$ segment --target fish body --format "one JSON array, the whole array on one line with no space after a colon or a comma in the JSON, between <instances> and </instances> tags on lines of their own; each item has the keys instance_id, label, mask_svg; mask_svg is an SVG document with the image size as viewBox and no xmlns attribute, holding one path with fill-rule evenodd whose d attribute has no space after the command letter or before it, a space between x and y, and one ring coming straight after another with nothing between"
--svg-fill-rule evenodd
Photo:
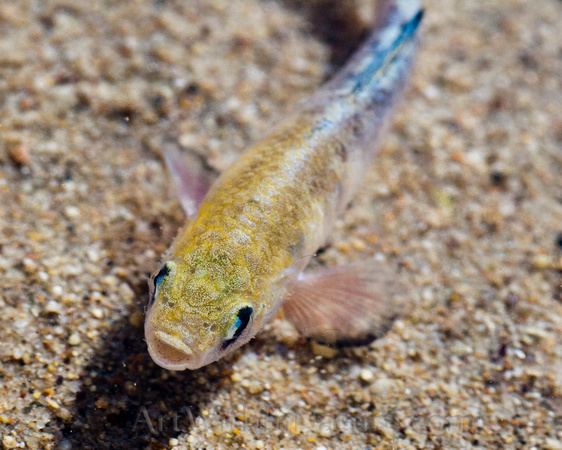
<instances>
[{"instance_id":1,"label":"fish body","mask_svg":"<svg viewBox=\"0 0 562 450\"><path fill-rule=\"evenodd\" d=\"M380 2L382 14L372 35L336 76L263 139L248 149L236 163L224 172L206 194L174 242L161 269L151 280L151 303L146 319L145 332L151 357L163 367L176 370L197 368L210 363L239 347L252 338L282 305L287 316L303 334L327 339L335 332L335 339L362 339L385 313L380 299L373 290L381 287L376 274L368 275L371 265L307 274L304 270L317 249L324 244L338 215L344 210L360 183L363 173L375 154L376 142L397 98L405 86L416 48L416 32L422 16L417 1ZM189 188L185 172L177 176L184 185L183 193L189 195Z\"/></svg>"}]
</instances>

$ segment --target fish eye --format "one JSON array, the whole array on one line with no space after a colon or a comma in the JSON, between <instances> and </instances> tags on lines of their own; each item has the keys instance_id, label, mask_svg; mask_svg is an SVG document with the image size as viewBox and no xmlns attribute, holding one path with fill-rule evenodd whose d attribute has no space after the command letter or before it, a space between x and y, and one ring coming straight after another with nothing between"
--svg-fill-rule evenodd
<instances>
[{"instance_id":1,"label":"fish eye","mask_svg":"<svg viewBox=\"0 0 562 450\"><path fill-rule=\"evenodd\" d=\"M222 343L222 349L225 349L236 341L244 331L247 327L250 321L253 312L253 308L249 306L245 306L240 309L237 314L237 317L230 331L229 331L227 339Z\"/></svg>"},{"instance_id":2,"label":"fish eye","mask_svg":"<svg viewBox=\"0 0 562 450\"><path fill-rule=\"evenodd\" d=\"M164 279L168 274L170 270L169 265L166 263L155 276L154 279L154 284L155 288L158 288L161 284Z\"/></svg>"},{"instance_id":3,"label":"fish eye","mask_svg":"<svg viewBox=\"0 0 562 450\"><path fill-rule=\"evenodd\" d=\"M164 280L173 268L174 263L170 262L166 262L158 272L151 277L150 284L149 289L150 287L149 299L148 306L152 305L154 301L156 293L158 289L161 285Z\"/></svg>"}]
</instances>

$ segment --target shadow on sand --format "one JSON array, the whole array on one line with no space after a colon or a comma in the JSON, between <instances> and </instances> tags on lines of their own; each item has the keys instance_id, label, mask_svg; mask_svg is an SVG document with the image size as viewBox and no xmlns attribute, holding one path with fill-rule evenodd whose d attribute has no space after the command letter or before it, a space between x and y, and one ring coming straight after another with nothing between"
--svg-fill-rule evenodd
<instances>
[{"instance_id":1,"label":"shadow on sand","mask_svg":"<svg viewBox=\"0 0 562 450\"><path fill-rule=\"evenodd\" d=\"M189 430L201 408L228 377L232 360L227 364L221 362L196 371L171 372L160 368L153 363L147 353L142 328L131 325L127 317L115 323L106 337L105 343L82 373L81 388L76 396L72 420L62 426L60 433L59 448L101 449L121 448L162 448L167 445L169 439Z\"/></svg>"},{"instance_id":2,"label":"shadow on sand","mask_svg":"<svg viewBox=\"0 0 562 450\"><path fill-rule=\"evenodd\" d=\"M311 23L310 31L327 45L331 51L330 61L333 67L332 73L345 63L350 56L360 45L368 33L370 27L360 17L356 2L348 0L344 1L322 0L281 0L282 4L304 16Z\"/></svg>"}]
</instances>

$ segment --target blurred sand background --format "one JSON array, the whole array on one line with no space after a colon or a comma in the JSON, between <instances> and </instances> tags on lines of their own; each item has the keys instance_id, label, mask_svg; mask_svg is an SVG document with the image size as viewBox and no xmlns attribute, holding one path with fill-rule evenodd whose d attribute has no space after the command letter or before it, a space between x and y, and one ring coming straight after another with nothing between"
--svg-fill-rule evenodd
<instances>
[{"instance_id":1,"label":"blurred sand background","mask_svg":"<svg viewBox=\"0 0 562 450\"><path fill-rule=\"evenodd\" d=\"M426 1L423 41L412 83L368 177L319 259L326 264L372 257L386 258L400 280L415 286L411 309L371 347L334 352L299 339L287 325L278 320L232 357L199 371L175 373L156 368L146 353L142 329L147 274L153 270L182 222L182 212L170 190L159 152L163 141L173 141L212 178L297 103L331 75L360 42L367 26L371 2L271 0L0 1L0 441L3 448L306 448L449 448L562 449L562 311L560 282L562 235L562 3L556 0Z\"/></svg>"}]
</instances>

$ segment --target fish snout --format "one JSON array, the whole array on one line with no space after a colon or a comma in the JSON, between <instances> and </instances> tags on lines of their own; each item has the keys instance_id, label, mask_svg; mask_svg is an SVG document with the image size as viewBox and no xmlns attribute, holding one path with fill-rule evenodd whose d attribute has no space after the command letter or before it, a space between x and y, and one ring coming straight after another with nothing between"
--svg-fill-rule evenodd
<instances>
[{"instance_id":1,"label":"fish snout","mask_svg":"<svg viewBox=\"0 0 562 450\"><path fill-rule=\"evenodd\" d=\"M166 369L173 370L183 370L187 368L191 368L194 364L195 355L192 349L182 339L162 331L152 329L152 327L148 327L146 331L146 337L149 353L155 363Z\"/></svg>"}]
</instances>

